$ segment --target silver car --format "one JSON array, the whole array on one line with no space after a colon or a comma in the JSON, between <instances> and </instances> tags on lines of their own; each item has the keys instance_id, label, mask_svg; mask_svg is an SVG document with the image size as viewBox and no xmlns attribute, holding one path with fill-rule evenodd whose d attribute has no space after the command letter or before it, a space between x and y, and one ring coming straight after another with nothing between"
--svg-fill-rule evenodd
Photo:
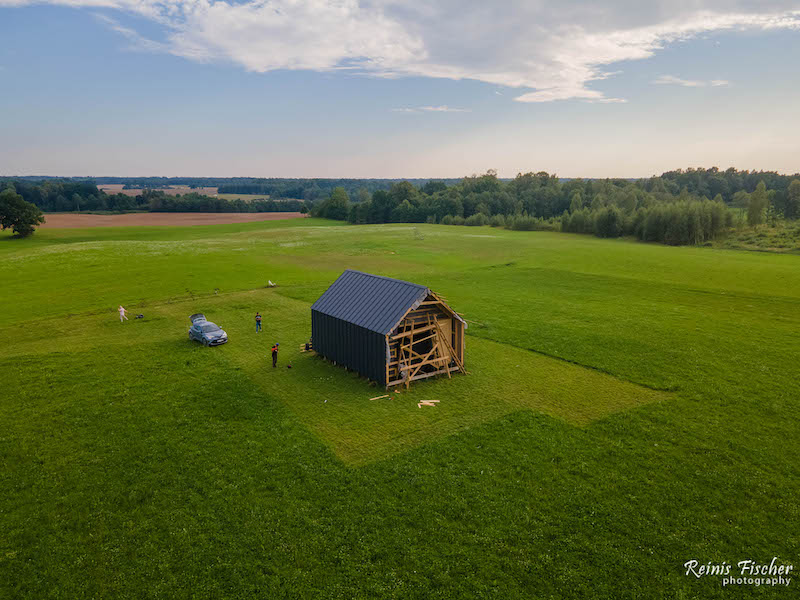
<instances>
[{"instance_id":1,"label":"silver car","mask_svg":"<svg viewBox=\"0 0 800 600\"><path fill-rule=\"evenodd\" d=\"M198 313L190 317L192 324L188 332L190 339L199 341L207 346L215 346L227 343L228 340L227 333L217 325L207 320L204 314Z\"/></svg>"}]
</instances>

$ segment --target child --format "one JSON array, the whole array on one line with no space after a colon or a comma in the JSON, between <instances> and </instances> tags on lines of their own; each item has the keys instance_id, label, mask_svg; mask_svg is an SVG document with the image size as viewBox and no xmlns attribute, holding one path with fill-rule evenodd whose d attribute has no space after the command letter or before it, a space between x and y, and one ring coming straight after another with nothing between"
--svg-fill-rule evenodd
<instances>
[{"instance_id":1,"label":"child","mask_svg":"<svg viewBox=\"0 0 800 600\"><path fill-rule=\"evenodd\" d=\"M261 330L261 323L262 319L261 314L257 312L255 317L256 327L256 332L260 332Z\"/></svg>"},{"instance_id":2,"label":"child","mask_svg":"<svg viewBox=\"0 0 800 600\"><path fill-rule=\"evenodd\" d=\"M128 318L126 314L127 312L125 308L121 305L120 305L118 309L119 314L120 318L120 322L123 322L123 319L128 321Z\"/></svg>"}]
</instances>

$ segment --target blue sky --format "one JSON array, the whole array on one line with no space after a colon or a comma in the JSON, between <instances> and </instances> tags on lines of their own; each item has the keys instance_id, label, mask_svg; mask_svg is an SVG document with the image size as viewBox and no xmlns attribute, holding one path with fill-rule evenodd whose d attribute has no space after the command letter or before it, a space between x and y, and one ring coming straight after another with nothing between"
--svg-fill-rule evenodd
<instances>
[{"instance_id":1,"label":"blue sky","mask_svg":"<svg viewBox=\"0 0 800 600\"><path fill-rule=\"evenodd\" d=\"M639 177L693 165L800 172L800 2L651 2L607 2L599 9L589 2L431 2L424 5L398 1L308 0L227 3L202 0L63 0L54 3L0 0L0 139L0 174L330 177L457 177L494 168L503 176L542 169L566 177Z\"/></svg>"}]
</instances>

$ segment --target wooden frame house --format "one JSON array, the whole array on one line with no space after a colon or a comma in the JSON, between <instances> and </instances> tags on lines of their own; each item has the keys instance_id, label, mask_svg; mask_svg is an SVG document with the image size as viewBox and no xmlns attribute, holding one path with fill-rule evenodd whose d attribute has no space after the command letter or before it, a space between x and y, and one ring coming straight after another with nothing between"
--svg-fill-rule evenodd
<instances>
[{"instance_id":1,"label":"wooden frame house","mask_svg":"<svg viewBox=\"0 0 800 600\"><path fill-rule=\"evenodd\" d=\"M464 357L466 323L442 298L425 286L347 269L311 307L313 349L317 354L357 372L383 386L409 385L413 381L435 376L451 377L453 372L465 372Z\"/></svg>"}]
</instances>

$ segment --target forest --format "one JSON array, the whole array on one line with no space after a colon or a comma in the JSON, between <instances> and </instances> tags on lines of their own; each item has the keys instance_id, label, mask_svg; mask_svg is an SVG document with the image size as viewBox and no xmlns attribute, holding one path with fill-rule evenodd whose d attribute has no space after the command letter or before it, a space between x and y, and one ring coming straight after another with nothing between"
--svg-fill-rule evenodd
<instances>
[{"instance_id":1,"label":"forest","mask_svg":"<svg viewBox=\"0 0 800 600\"><path fill-rule=\"evenodd\" d=\"M119 212L132 211L175 212L305 212L304 203L298 200L264 199L243 200L239 199L231 200L203 195L195 192L173 196L157 190L144 189L142 193L134 197L122 193L108 194L96 186L98 182L50 178L42 180L36 180L29 178L0 178L0 188L13 187L24 200L35 205L44 212L103 211Z\"/></svg>"},{"instance_id":2,"label":"forest","mask_svg":"<svg viewBox=\"0 0 800 600\"><path fill-rule=\"evenodd\" d=\"M771 172L752 172L712 168L671 171L658 177L633 181L622 179L589 180L579 179L563 180L545 172L520 174L509 182L499 179L494 171L468 177L453 185L432 181L419 188L406 181L395 183L388 189L370 193L362 188L354 199L344 188L336 188L327 199L312 208L312 215L355 223L422 222L458 225L489 225L523 230L544 229L593 234L602 237L635 236L640 239L678 245L706 243L732 227L753 226L800 218L800 175L786 176Z\"/></svg>"},{"instance_id":3,"label":"forest","mask_svg":"<svg viewBox=\"0 0 800 600\"><path fill-rule=\"evenodd\" d=\"M268 195L274 199L298 199L312 202L327 199L335 188L342 187L353 197L363 188L370 193L379 190L388 190L399 179L305 178L263 178L241 177L226 178L202 177L81 177L62 178L41 176L26 176L14 178L15 183L19 181L37 184L64 181L94 185L114 184L123 185L123 189L152 189L173 186L185 186L191 188L218 187L218 194L237 194ZM420 187L432 180L411 178L406 180ZM441 179L435 180L450 185L456 184L460 179Z\"/></svg>"}]
</instances>

